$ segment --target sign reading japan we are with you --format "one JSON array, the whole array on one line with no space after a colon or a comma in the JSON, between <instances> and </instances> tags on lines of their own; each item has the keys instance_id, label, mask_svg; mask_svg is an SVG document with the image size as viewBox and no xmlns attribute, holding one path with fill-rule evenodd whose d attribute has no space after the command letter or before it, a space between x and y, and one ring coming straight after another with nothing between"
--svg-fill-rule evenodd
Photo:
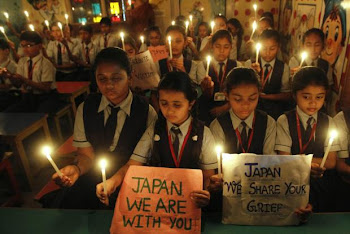
<instances>
[{"instance_id":1,"label":"sign reading japan we are with you","mask_svg":"<svg viewBox=\"0 0 350 234\"><path fill-rule=\"evenodd\" d=\"M271 225L275 226L290 225L295 225L300 224L294 212L296 208L304 207L308 204L310 187L309 184L312 155L306 155L280 156L276 155L270 156L266 156L250 154L223 154L223 178L224 182L223 189L223 213L222 222L226 224L253 225Z\"/></svg>"},{"instance_id":2,"label":"sign reading japan we are with you","mask_svg":"<svg viewBox=\"0 0 350 234\"><path fill-rule=\"evenodd\" d=\"M131 166L127 172L117 200L110 230L111 233L200 233L201 229L201 210L195 206L194 202L191 200L190 195L193 190L202 190L202 170L161 168L141 166Z\"/></svg>"}]
</instances>

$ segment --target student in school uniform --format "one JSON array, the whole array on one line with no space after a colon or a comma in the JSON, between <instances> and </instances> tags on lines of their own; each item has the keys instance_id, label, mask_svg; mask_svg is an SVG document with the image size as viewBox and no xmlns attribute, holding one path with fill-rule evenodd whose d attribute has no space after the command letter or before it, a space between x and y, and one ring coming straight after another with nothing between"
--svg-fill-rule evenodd
<instances>
[{"instance_id":1,"label":"student in school uniform","mask_svg":"<svg viewBox=\"0 0 350 234\"><path fill-rule=\"evenodd\" d=\"M201 86L203 94L199 100L199 112L200 110L199 119L203 120L208 126L213 119L229 110L231 105L226 101L224 93L224 82L227 74L234 68L241 65L240 63L234 60L229 59L230 51L232 47L232 38L230 34L227 30L219 30L213 35L212 40L212 47L213 57L210 64L209 71L209 75L203 79L202 78Z\"/></svg>"},{"instance_id":2,"label":"student in school uniform","mask_svg":"<svg viewBox=\"0 0 350 234\"><path fill-rule=\"evenodd\" d=\"M96 57L94 67L96 80L100 93L89 95L87 99L78 108L75 121L73 146L77 147L77 155L76 160L73 164L60 169L63 175L61 178L56 172L52 177L58 184L65 188L63 191L64 196L59 203L59 208L97 209L101 205L95 194L96 185L100 179L100 174L94 168L100 158L103 157L108 160L110 169L107 172L107 176L112 175L126 164L136 145L144 132L156 118L156 113L152 107L141 98L130 91L129 87L130 83L131 67L127 54L119 48L107 48L98 53Z\"/></svg>"},{"instance_id":3,"label":"student in school uniform","mask_svg":"<svg viewBox=\"0 0 350 234\"><path fill-rule=\"evenodd\" d=\"M147 33L147 44L154 47L158 46L162 44L162 35L159 27L157 26L152 26L148 28Z\"/></svg>"},{"instance_id":4,"label":"student in school uniform","mask_svg":"<svg viewBox=\"0 0 350 234\"><path fill-rule=\"evenodd\" d=\"M313 154L311 169L311 179L310 202L313 206L314 211L318 212L335 210L334 190L333 186L337 178L335 174L336 158L336 152L340 149L336 139L333 143L323 169L320 166L323 156L329 141L329 132L336 127L332 118L319 111L323 106L328 86L328 81L324 72L320 69L316 67L303 67L294 75L292 83L292 93L297 105L295 109L280 116L277 121L277 135L275 149L278 153L283 155L308 154Z\"/></svg>"},{"instance_id":5,"label":"student in school uniform","mask_svg":"<svg viewBox=\"0 0 350 234\"><path fill-rule=\"evenodd\" d=\"M224 147L226 153L251 153L269 155L274 155L275 153L274 149L276 134L276 125L275 120L264 112L256 109L258 103L261 87L257 73L253 69L247 68L239 67L231 70L229 74L227 75L225 83L225 94L230 106L230 110L217 118L211 123L210 128L217 143Z\"/></svg>"},{"instance_id":6,"label":"student in school uniform","mask_svg":"<svg viewBox=\"0 0 350 234\"><path fill-rule=\"evenodd\" d=\"M263 110L272 117L276 119L285 111L289 108L291 100L290 89L290 77L289 66L277 58L277 54L280 46L280 40L279 33L274 30L266 30L260 35L259 40L262 45L259 61L254 61L248 60L245 64L245 66L253 68L260 76L262 85L262 91L259 102L258 109Z\"/></svg>"},{"instance_id":7,"label":"student in school uniform","mask_svg":"<svg viewBox=\"0 0 350 234\"><path fill-rule=\"evenodd\" d=\"M15 73L7 72L6 76L10 79L13 84L17 84L21 87L22 97L20 101L9 107L4 111L9 112L30 112L53 113L56 109L58 98L56 90L55 77L55 68L49 60L42 55L42 39L37 32L29 31L24 31L20 37L20 44L26 56L21 58L18 63L17 69Z\"/></svg>"},{"instance_id":8,"label":"student in school uniform","mask_svg":"<svg viewBox=\"0 0 350 234\"><path fill-rule=\"evenodd\" d=\"M233 42L236 44L233 46L237 47L237 60L239 61L243 61L247 60L246 51L245 52L246 47L245 44L245 40L243 39L244 31L244 30L239 20L235 18L232 18L227 21L227 26L228 30L231 34L233 37Z\"/></svg>"},{"instance_id":9,"label":"student in school uniform","mask_svg":"<svg viewBox=\"0 0 350 234\"><path fill-rule=\"evenodd\" d=\"M17 68L17 64L10 58L10 47L6 40L0 39L0 111L4 110L9 106L13 104L19 100L20 96L20 90L17 89L6 76L7 71L12 74L16 73Z\"/></svg>"},{"instance_id":10,"label":"student in school uniform","mask_svg":"<svg viewBox=\"0 0 350 234\"><path fill-rule=\"evenodd\" d=\"M339 174L341 178L338 180L336 194L336 211L341 212L350 212L350 204L348 201L350 194L350 159L349 155L350 137L350 109L347 108L340 112L334 117L334 121L337 127L338 136L337 137L339 144L339 151L337 152L337 156L336 169Z\"/></svg>"},{"instance_id":11,"label":"student in school uniform","mask_svg":"<svg viewBox=\"0 0 350 234\"><path fill-rule=\"evenodd\" d=\"M321 52L323 51L325 44L325 37L322 29L312 28L305 32L302 38L302 42L303 48L301 49L307 52L308 56L300 67L300 63L301 63L300 59L295 56L292 57L289 62L289 66L291 71L291 75L293 75L303 66L315 66L321 69L326 73L328 80L329 88L327 98L326 96L327 110L330 110L331 98L330 91L333 84L333 71L329 63L325 60L321 58Z\"/></svg>"},{"instance_id":12,"label":"student in school uniform","mask_svg":"<svg viewBox=\"0 0 350 234\"><path fill-rule=\"evenodd\" d=\"M197 51L200 52L202 43L204 39L204 38L208 37L210 33L209 26L207 22L201 22L198 26L198 34L195 38L195 42Z\"/></svg>"},{"instance_id":13,"label":"student in school uniform","mask_svg":"<svg viewBox=\"0 0 350 234\"><path fill-rule=\"evenodd\" d=\"M46 53L48 57L53 63L57 69L56 76L56 81L75 81L76 79L75 75L76 67L75 63L71 59L70 55L74 50L75 44L72 42L66 40L63 35L61 30L58 26L58 22L53 22L50 26L52 36L53 36L54 40L49 42L46 49Z\"/></svg>"},{"instance_id":14,"label":"student in school uniform","mask_svg":"<svg viewBox=\"0 0 350 234\"><path fill-rule=\"evenodd\" d=\"M193 191L192 196L193 200L198 207L203 207L207 205L210 199L210 194L206 189L209 182L209 178L217 167L217 161L214 149L214 139L209 130L205 125L190 114L193 109L196 101L197 93L194 85L186 73L182 72L169 72L160 82L158 88L159 105L161 110L158 120L149 128L146 131L137 145L127 165L107 180L107 195L113 193L116 188L120 186L127 170L130 165L142 165L146 164L156 167L181 168L201 169L203 173L203 181L198 181L198 183L203 183L204 190ZM96 194L103 203L107 204L110 200L105 196L102 184L97 185Z\"/></svg>"},{"instance_id":15,"label":"student in school uniform","mask_svg":"<svg viewBox=\"0 0 350 234\"><path fill-rule=\"evenodd\" d=\"M105 48L110 47L117 47L118 45L118 40L116 36L112 34L112 23L109 17L103 17L100 21L100 28L101 34L95 39L94 43L98 46L99 50L99 51Z\"/></svg>"}]
</instances>

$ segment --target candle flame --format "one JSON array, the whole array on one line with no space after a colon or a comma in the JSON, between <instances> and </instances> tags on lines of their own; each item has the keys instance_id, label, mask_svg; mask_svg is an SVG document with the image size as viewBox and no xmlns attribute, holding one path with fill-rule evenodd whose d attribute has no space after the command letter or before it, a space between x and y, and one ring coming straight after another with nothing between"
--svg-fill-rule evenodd
<instances>
[{"instance_id":1,"label":"candle flame","mask_svg":"<svg viewBox=\"0 0 350 234\"><path fill-rule=\"evenodd\" d=\"M107 161L105 159L101 159L99 163L99 164L101 168L101 169L105 169L107 165Z\"/></svg>"},{"instance_id":2,"label":"candle flame","mask_svg":"<svg viewBox=\"0 0 350 234\"><path fill-rule=\"evenodd\" d=\"M222 149L223 150L221 145L217 145L215 149L217 153L218 154L222 153Z\"/></svg>"},{"instance_id":3,"label":"candle flame","mask_svg":"<svg viewBox=\"0 0 350 234\"><path fill-rule=\"evenodd\" d=\"M49 21L47 20L45 20L45 24L48 28L49 26Z\"/></svg>"},{"instance_id":4,"label":"candle flame","mask_svg":"<svg viewBox=\"0 0 350 234\"><path fill-rule=\"evenodd\" d=\"M5 31L3 26L0 26L0 30L3 34Z\"/></svg>"},{"instance_id":5,"label":"candle flame","mask_svg":"<svg viewBox=\"0 0 350 234\"><path fill-rule=\"evenodd\" d=\"M58 27L62 30L62 25L59 21L58 23Z\"/></svg>"},{"instance_id":6,"label":"candle flame","mask_svg":"<svg viewBox=\"0 0 350 234\"><path fill-rule=\"evenodd\" d=\"M207 61L209 64L211 60L211 56L209 54L207 57Z\"/></svg>"},{"instance_id":7,"label":"candle flame","mask_svg":"<svg viewBox=\"0 0 350 234\"><path fill-rule=\"evenodd\" d=\"M5 19L9 19L9 14L6 12L4 12L4 16L7 18Z\"/></svg>"},{"instance_id":8,"label":"candle flame","mask_svg":"<svg viewBox=\"0 0 350 234\"><path fill-rule=\"evenodd\" d=\"M168 36L169 45L171 42L171 36Z\"/></svg>"},{"instance_id":9,"label":"candle flame","mask_svg":"<svg viewBox=\"0 0 350 234\"><path fill-rule=\"evenodd\" d=\"M211 27L213 28L215 26L215 22L213 21L211 21Z\"/></svg>"},{"instance_id":10,"label":"candle flame","mask_svg":"<svg viewBox=\"0 0 350 234\"><path fill-rule=\"evenodd\" d=\"M140 39L143 44L144 42L144 36L140 36Z\"/></svg>"},{"instance_id":11,"label":"candle flame","mask_svg":"<svg viewBox=\"0 0 350 234\"><path fill-rule=\"evenodd\" d=\"M35 31L34 25L32 24L30 24L29 27L32 31Z\"/></svg>"},{"instance_id":12,"label":"candle flame","mask_svg":"<svg viewBox=\"0 0 350 234\"><path fill-rule=\"evenodd\" d=\"M172 20L171 25L175 25L175 21L173 21Z\"/></svg>"},{"instance_id":13,"label":"candle flame","mask_svg":"<svg viewBox=\"0 0 350 234\"><path fill-rule=\"evenodd\" d=\"M258 22L254 21L252 27L253 25L253 31L255 31L257 27L257 23Z\"/></svg>"},{"instance_id":14,"label":"candle flame","mask_svg":"<svg viewBox=\"0 0 350 234\"><path fill-rule=\"evenodd\" d=\"M120 36L123 40L124 38L124 32L120 32Z\"/></svg>"},{"instance_id":15,"label":"candle flame","mask_svg":"<svg viewBox=\"0 0 350 234\"><path fill-rule=\"evenodd\" d=\"M336 130L332 130L330 133L330 137L333 139L337 137L338 136L338 132Z\"/></svg>"},{"instance_id":16,"label":"candle flame","mask_svg":"<svg viewBox=\"0 0 350 234\"><path fill-rule=\"evenodd\" d=\"M257 43L256 46L256 50L259 51L260 50L262 46L261 43Z\"/></svg>"},{"instance_id":17,"label":"candle flame","mask_svg":"<svg viewBox=\"0 0 350 234\"><path fill-rule=\"evenodd\" d=\"M42 152L45 156L46 156L51 154L52 152L52 150L50 146L46 145L44 147L43 145Z\"/></svg>"},{"instance_id":18,"label":"candle flame","mask_svg":"<svg viewBox=\"0 0 350 234\"><path fill-rule=\"evenodd\" d=\"M185 25L187 29L189 25L189 21L185 21Z\"/></svg>"},{"instance_id":19,"label":"candle flame","mask_svg":"<svg viewBox=\"0 0 350 234\"><path fill-rule=\"evenodd\" d=\"M65 14L65 18L67 21L69 16L67 15L69 14Z\"/></svg>"},{"instance_id":20,"label":"candle flame","mask_svg":"<svg viewBox=\"0 0 350 234\"><path fill-rule=\"evenodd\" d=\"M308 56L307 51L306 53L305 51L301 53L301 58L303 62Z\"/></svg>"},{"instance_id":21,"label":"candle flame","mask_svg":"<svg viewBox=\"0 0 350 234\"><path fill-rule=\"evenodd\" d=\"M256 12L257 8L257 4L253 4L253 8Z\"/></svg>"},{"instance_id":22,"label":"candle flame","mask_svg":"<svg viewBox=\"0 0 350 234\"><path fill-rule=\"evenodd\" d=\"M190 22L191 21L193 20L193 16L191 15L189 15Z\"/></svg>"},{"instance_id":23,"label":"candle flame","mask_svg":"<svg viewBox=\"0 0 350 234\"><path fill-rule=\"evenodd\" d=\"M28 19L29 15L28 11L24 11L25 16L26 16Z\"/></svg>"}]
</instances>

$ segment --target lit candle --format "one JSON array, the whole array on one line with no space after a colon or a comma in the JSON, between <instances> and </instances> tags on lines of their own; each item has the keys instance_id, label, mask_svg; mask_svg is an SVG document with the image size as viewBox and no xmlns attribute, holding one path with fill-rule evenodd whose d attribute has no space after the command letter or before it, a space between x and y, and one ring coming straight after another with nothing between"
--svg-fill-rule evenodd
<instances>
[{"instance_id":1,"label":"lit candle","mask_svg":"<svg viewBox=\"0 0 350 234\"><path fill-rule=\"evenodd\" d=\"M257 4L253 4L253 8L255 12L255 20L257 20Z\"/></svg>"},{"instance_id":2,"label":"lit candle","mask_svg":"<svg viewBox=\"0 0 350 234\"><path fill-rule=\"evenodd\" d=\"M174 26L175 25L175 21L172 21L171 24L172 25Z\"/></svg>"},{"instance_id":3,"label":"lit candle","mask_svg":"<svg viewBox=\"0 0 350 234\"><path fill-rule=\"evenodd\" d=\"M120 35L122 42L122 47L125 52L125 48L124 37L124 32L121 32Z\"/></svg>"},{"instance_id":4,"label":"lit candle","mask_svg":"<svg viewBox=\"0 0 350 234\"><path fill-rule=\"evenodd\" d=\"M29 20L29 15L28 11L24 11L24 13L27 19L28 22Z\"/></svg>"},{"instance_id":5,"label":"lit candle","mask_svg":"<svg viewBox=\"0 0 350 234\"><path fill-rule=\"evenodd\" d=\"M29 27L31 31L35 31L34 25L33 24L29 24Z\"/></svg>"},{"instance_id":6,"label":"lit candle","mask_svg":"<svg viewBox=\"0 0 350 234\"><path fill-rule=\"evenodd\" d=\"M206 76L210 75L209 74L209 69L211 60L211 56L209 54L207 57L207 63Z\"/></svg>"},{"instance_id":7,"label":"lit candle","mask_svg":"<svg viewBox=\"0 0 350 234\"><path fill-rule=\"evenodd\" d=\"M66 25L67 24L68 26L68 16L69 18L68 14L65 14Z\"/></svg>"},{"instance_id":8,"label":"lit candle","mask_svg":"<svg viewBox=\"0 0 350 234\"><path fill-rule=\"evenodd\" d=\"M301 62L299 67L302 67L302 65L305 60L308 56L307 51L306 53L305 51L301 53Z\"/></svg>"},{"instance_id":9,"label":"lit candle","mask_svg":"<svg viewBox=\"0 0 350 234\"><path fill-rule=\"evenodd\" d=\"M144 36L140 36L141 44L144 44Z\"/></svg>"},{"instance_id":10,"label":"lit candle","mask_svg":"<svg viewBox=\"0 0 350 234\"><path fill-rule=\"evenodd\" d=\"M213 21L211 21L211 35L215 34L214 33L214 30L215 22Z\"/></svg>"},{"instance_id":11,"label":"lit candle","mask_svg":"<svg viewBox=\"0 0 350 234\"><path fill-rule=\"evenodd\" d=\"M262 44L261 46L261 43L257 43L256 46L256 61L254 62L258 63L259 52L261 48Z\"/></svg>"},{"instance_id":12,"label":"lit candle","mask_svg":"<svg viewBox=\"0 0 350 234\"><path fill-rule=\"evenodd\" d=\"M4 34L4 38L5 37L8 42L9 40L5 32L5 30L3 26L0 26L0 31Z\"/></svg>"},{"instance_id":13,"label":"lit candle","mask_svg":"<svg viewBox=\"0 0 350 234\"><path fill-rule=\"evenodd\" d=\"M322 160L320 166L321 168L325 166L324 165L327 159L331 146L334 140L337 136L337 134L338 134L336 130L332 130L330 133L330 137L329 142L328 144Z\"/></svg>"},{"instance_id":14,"label":"lit candle","mask_svg":"<svg viewBox=\"0 0 350 234\"><path fill-rule=\"evenodd\" d=\"M185 21L185 32L187 36L189 24L189 21Z\"/></svg>"},{"instance_id":15,"label":"lit candle","mask_svg":"<svg viewBox=\"0 0 350 234\"><path fill-rule=\"evenodd\" d=\"M50 32L49 21L48 20L45 20L45 24L47 27Z\"/></svg>"},{"instance_id":16,"label":"lit candle","mask_svg":"<svg viewBox=\"0 0 350 234\"><path fill-rule=\"evenodd\" d=\"M253 29L251 34L250 39L251 40L254 34L257 27L257 22L254 20L252 27Z\"/></svg>"},{"instance_id":17,"label":"lit candle","mask_svg":"<svg viewBox=\"0 0 350 234\"><path fill-rule=\"evenodd\" d=\"M63 37L64 37L63 30L62 31L62 26L61 22L58 22L58 26L60 29L62 36Z\"/></svg>"},{"instance_id":18,"label":"lit candle","mask_svg":"<svg viewBox=\"0 0 350 234\"><path fill-rule=\"evenodd\" d=\"M106 174L105 170L107 165L107 161L105 159L101 159L100 161L100 165L102 174L103 186L104 192L107 196L108 195L107 193L106 178Z\"/></svg>"},{"instance_id":19,"label":"lit candle","mask_svg":"<svg viewBox=\"0 0 350 234\"><path fill-rule=\"evenodd\" d=\"M55 169L56 173L61 177L63 176L62 171L61 173L57 166L53 160L50 155L51 153L51 148L48 146L44 146L42 149L42 153L46 156L49 161L54 169Z\"/></svg>"},{"instance_id":20,"label":"lit candle","mask_svg":"<svg viewBox=\"0 0 350 234\"><path fill-rule=\"evenodd\" d=\"M128 0L129 7L130 6L132 5L132 1L130 0Z\"/></svg>"},{"instance_id":21,"label":"lit candle","mask_svg":"<svg viewBox=\"0 0 350 234\"><path fill-rule=\"evenodd\" d=\"M219 144L218 146L216 146L217 159L218 165L218 174L219 178L222 178L221 165L221 160L222 148Z\"/></svg>"},{"instance_id":22,"label":"lit candle","mask_svg":"<svg viewBox=\"0 0 350 234\"><path fill-rule=\"evenodd\" d=\"M7 21L8 23L9 21L9 14L6 12L3 13Z\"/></svg>"},{"instance_id":23,"label":"lit candle","mask_svg":"<svg viewBox=\"0 0 350 234\"><path fill-rule=\"evenodd\" d=\"M169 56L171 60L173 58L172 53L171 39L171 36L168 36L169 50L170 55Z\"/></svg>"},{"instance_id":24,"label":"lit candle","mask_svg":"<svg viewBox=\"0 0 350 234\"><path fill-rule=\"evenodd\" d=\"M191 27L193 24L193 17L194 16L190 15L189 16Z\"/></svg>"}]
</instances>

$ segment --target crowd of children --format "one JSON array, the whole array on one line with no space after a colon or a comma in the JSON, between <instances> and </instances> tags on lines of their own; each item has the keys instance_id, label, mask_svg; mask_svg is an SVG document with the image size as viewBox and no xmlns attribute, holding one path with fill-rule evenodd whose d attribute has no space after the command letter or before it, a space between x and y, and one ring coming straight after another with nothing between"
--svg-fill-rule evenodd
<instances>
[{"instance_id":1,"label":"crowd of children","mask_svg":"<svg viewBox=\"0 0 350 234\"><path fill-rule=\"evenodd\" d=\"M100 25L101 34L95 37L91 26L86 25L79 28L79 40L70 36L72 29L66 26L63 35L57 23L51 23L49 40L45 46L40 35L36 32L25 31L20 36L20 52L22 56L17 63L12 60L10 54L11 43L0 39L0 78L1 112L52 112L57 100L55 81L94 81L98 89L79 106L75 119L74 134L74 146L78 148L76 162L61 169L63 176L53 175L53 179L64 188L64 194L54 204L61 208L99 208L103 204L113 206L125 174L130 165L149 165L159 167L197 168L203 171L203 190L193 191L192 198L199 207L205 207L214 200L210 197L222 188L222 182L216 175L217 161L214 149L216 144L222 144L226 153L250 153L272 155L312 154L310 205L301 208L295 213L303 219L312 211L326 211L349 210L349 205L342 205L350 191L350 167L347 161L349 157L349 141L350 111L344 110L335 117L336 121L326 114L330 104L328 93L333 82L331 68L327 61L320 58L324 45L324 33L319 29L313 28L307 31L302 38L303 48L310 55L300 67L300 58L296 55L288 61L283 61L280 55L281 42L279 33L275 30L270 14L265 14L258 22L258 30L251 40L245 42L242 37L244 29L237 19L227 20L222 14L214 18L215 25L211 33L207 22L199 23L197 29L192 26L185 30L183 17L178 17L175 25L169 26L163 36L158 26L152 26L146 32L146 45L136 43L132 37L126 36L122 42L112 32L112 25L109 18L102 18ZM161 78L157 91L152 89L150 101L143 93L131 91L132 71L129 59L151 46L166 45L172 55L155 63ZM111 161L106 190L96 181L94 163L100 154L108 155ZM341 137L333 143L325 167L319 166L328 143L328 131L337 127ZM262 44L260 56L255 60L254 44L258 41ZM209 53L213 57L207 71L206 57ZM171 47L163 40L171 35ZM338 197L335 191L342 191Z\"/></svg>"}]
</instances>

